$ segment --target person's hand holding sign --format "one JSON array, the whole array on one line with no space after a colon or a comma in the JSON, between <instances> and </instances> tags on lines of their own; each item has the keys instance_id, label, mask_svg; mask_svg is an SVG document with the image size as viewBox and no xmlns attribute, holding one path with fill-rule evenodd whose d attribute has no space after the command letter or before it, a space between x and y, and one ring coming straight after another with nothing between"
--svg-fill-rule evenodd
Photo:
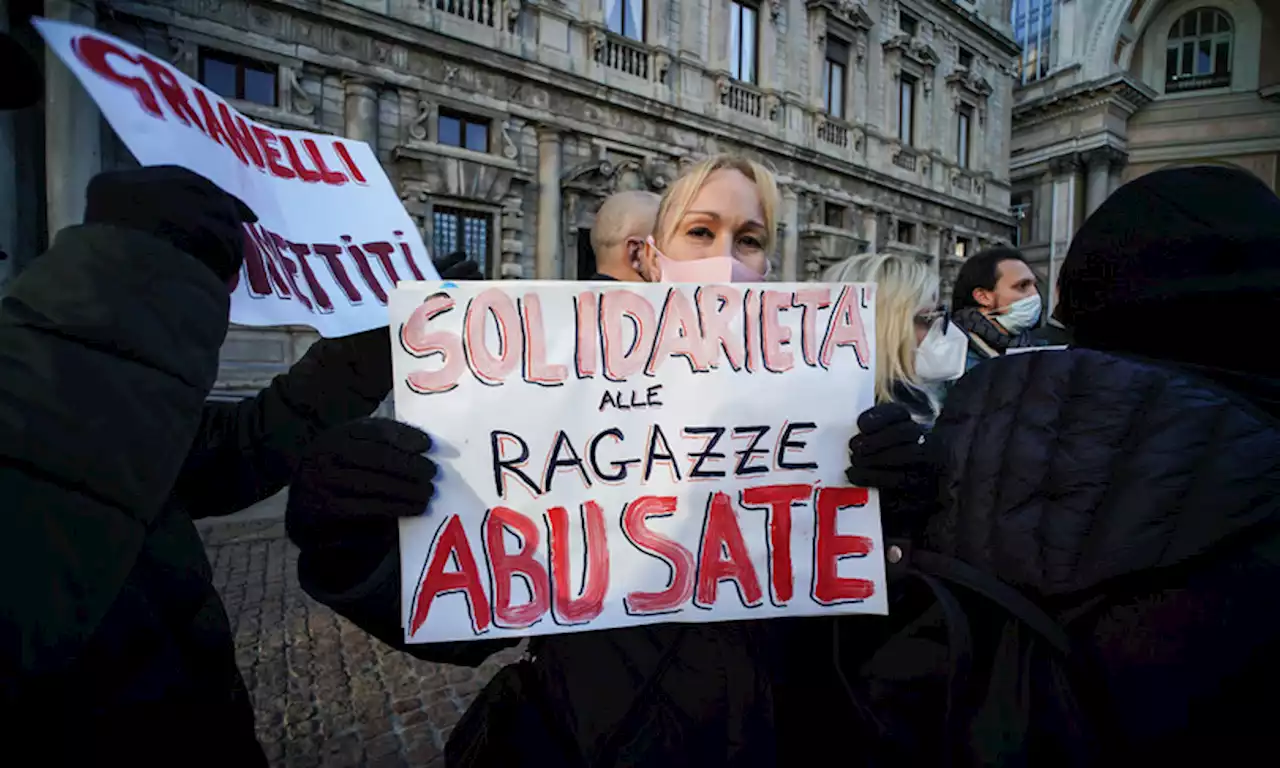
<instances>
[{"instance_id":1,"label":"person's hand holding sign","mask_svg":"<svg viewBox=\"0 0 1280 768\"><path fill-rule=\"evenodd\" d=\"M256 215L240 200L224 191L208 180L184 168L173 166L156 166L100 173L91 180L88 188L84 220L85 224L103 224L145 232L165 241L202 262L223 282L229 282L239 271L244 258L244 235L241 224L258 221Z\"/></svg>"},{"instance_id":2,"label":"person's hand holding sign","mask_svg":"<svg viewBox=\"0 0 1280 768\"><path fill-rule=\"evenodd\" d=\"M849 442L850 465L845 474L851 484L881 490L884 529L908 532L927 517L932 508L933 474L927 452L926 430L912 419L908 410L899 403L885 403L864 411L857 420L859 432Z\"/></svg>"},{"instance_id":3,"label":"person's hand holding sign","mask_svg":"<svg viewBox=\"0 0 1280 768\"><path fill-rule=\"evenodd\" d=\"M300 463L291 486L286 515L287 534L301 550L299 569L328 591L341 592L360 584L396 549L399 518L424 514L434 493L435 463L423 455L431 446L431 437L418 429L390 419L365 418L337 427L318 437ZM309 569L307 561L315 557L324 562L324 569Z\"/></svg>"}]
</instances>

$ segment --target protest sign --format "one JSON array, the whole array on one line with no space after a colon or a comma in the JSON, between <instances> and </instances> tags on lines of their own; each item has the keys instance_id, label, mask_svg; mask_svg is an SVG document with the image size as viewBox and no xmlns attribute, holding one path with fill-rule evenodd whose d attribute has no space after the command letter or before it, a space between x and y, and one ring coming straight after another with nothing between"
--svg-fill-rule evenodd
<instances>
[{"instance_id":1,"label":"protest sign","mask_svg":"<svg viewBox=\"0 0 1280 768\"><path fill-rule=\"evenodd\" d=\"M847 446L859 414L873 404L874 285L702 285L521 282L494 283L403 283L391 296L396 415L433 436L432 456L441 467L435 496L425 517L402 521L400 532L403 617L407 642L429 642L591 630L664 622L698 622L836 613L887 613L877 493L846 486Z\"/></svg>"},{"instance_id":2,"label":"protest sign","mask_svg":"<svg viewBox=\"0 0 1280 768\"><path fill-rule=\"evenodd\" d=\"M386 325L387 292L400 280L435 279L437 275L417 230L368 144L329 135L269 127L244 117L220 97L165 62L128 43L90 28L44 19L32 20L49 46L78 78L127 147L142 165L179 165L198 173L246 202L260 219L245 227L246 261L232 293L231 321L249 326L306 324L330 338Z\"/></svg>"}]
</instances>

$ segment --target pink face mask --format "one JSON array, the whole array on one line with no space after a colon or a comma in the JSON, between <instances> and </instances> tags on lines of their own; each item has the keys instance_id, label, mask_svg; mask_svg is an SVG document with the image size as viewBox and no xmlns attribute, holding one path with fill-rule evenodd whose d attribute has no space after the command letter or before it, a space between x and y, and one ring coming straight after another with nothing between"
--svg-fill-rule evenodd
<instances>
[{"instance_id":1,"label":"pink face mask","mask_svg":"<svg viewBox=\"0 0 1280 768\"><path fill-rule=\"evenodd\" d=\"M763 282L766 276L756 272L736 259L726 256L711 257L688 261L678 261L671 259L658 250L651 237L647 244L654 250L661 273L661 282L693 283Z\"/></svg>"}]
</instances>

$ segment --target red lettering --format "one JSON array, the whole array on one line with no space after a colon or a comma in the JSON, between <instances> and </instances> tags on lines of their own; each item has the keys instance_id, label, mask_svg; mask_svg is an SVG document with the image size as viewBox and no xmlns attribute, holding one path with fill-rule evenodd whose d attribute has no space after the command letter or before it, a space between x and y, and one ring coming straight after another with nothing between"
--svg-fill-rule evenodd
<instances>
[{"instance_id":1,"label":"red lettering","mask_svg":"<svg viewBox=\"0 0 1280 768\"><path fill-rule=\"evenodd\" d=\"M781 325L780 313L792 305L792 294L779 291L764 290L761 297L762 306L761 313L763 363L766 370L775 373L790 371L794 366L794 357L790 350L783 348L791 342L791 328Z\"/></svg>"},{"instance_id":2,"label":"red lettering","mask_svg":"<svg viewBox=\"0 0 1280 768\"><path fill-rule=\"evenodd\" d=\"M491 386L499 385L521 361L523 354L523 339L520 333L520 315L511 297L499 289L491 288L483 291L469 302L464 321L464 347L472 372L481 382ZM489 352L486 342L486 328L490 315L497 322L499 341L499 354L495 356Z\"/></svg>"},{"instance_id":3,"label":"red lettering","mask_svg":"<svg viewBox=\"0 0 1280 768\"><path fill-rule=\"evenodd\" d=\"M269 237L264 235L264 231L258 224L251 224L246 227L255 247L246 254L246 262L256 254L261 260L261 266L265 271L276 294L284 298L290 298L292 294L289 286L277 265L277 261L274 257L274 250L270 242ZM252 268L249 273L252 277Z\"/></svg>"},{"instance_id":4,"label":"red lettering","mask_svg":"<svg viewBox=\"0 0 1280 768\"><path fill-rule=\"evenodd\" d=\"M673 286L669 290L659 320L654 347L645 368L645 373L650 376L655 375L662 362L673 356L683 357L688 361L693 372L707 372L712 368L713 356L704 341L693 305L681 289Z\"/></svg>"},{"instance_id":5,"label":"red lettering","mask_svg":"<svg viewBox=\"0 0 1280 768\"><path fill-rule=\"evenodd\" d=\"M703 331L703 337L711 358L711 367L718 367L719 353L723 351L730 367L735 371L742 370L746 362L746 352L743 334L731 332L730 325L734 318L743 315L744 301L740 290L727 286L706 286L698 288L695 295Z\"/></svg>"},{"instance_id":6,"label":"red lettering","mask_svg":"<svg viewBox=\"0 0 1280 768\"><path fill-rule=\"evenodd\" d=\"M599 325L595 291L584 291L579 294L575 301L575 313L577 324L575 356L576 375L580 378L594 377L597 369L597 357Z\"/></svg>"},{"instance_id":7,"label":"red lettering","mask_svg":"<svg viewBox=\"0 0 1280 768\"><path fill-rule=\"evenodd\" d=\"M208 133L197 115L188 102L186 93L170 69L165 65L149 57L143 56L140 62L149 75L152 82L166 101L174 115L185 125L193 125L203 133Z\"/></svg>"},{"instance_id":8,"label":"red lettering","mask_svg":"<svg viewBox=\"0 0 1280 768\"><path fill-rule=\"evenodd\" d=\"M828 368L836 349L842 347L852 347L859 365L865 369L869 367L870 361L868 354L869 349L858 301L854 290L850 287L845 287L841 291L831 316L828 320L828 328L821 347L819 362L823 368Z\"/></svg>"},{"instance_id":9,"label":"red lettering","mask_svg":"<svg viewBox=\"0 0 1280 768\"><path fill-rule=\"evenodd\" d=\"M623 531L633 546L645 553L664 561L671 570L669 587L659 592L632 592L624 597L624 608L631 616L671 612L689 600L694 590L695 563L692 553L680 544L649 529L645 522L650 518L672 516L677 508L676 497L643 496L628 504L623 514Z\"/></svg>"},{"instance_id":10,"label":"red lettering","mask_svg":"<svg viewBox=\"0 0 1280 768\"><path fill-rule=\"evenodd\" d=\"M653 307L644 296L627 290L610 290L600 294L601 322L604 345L604 369L606 378L620 382L642 372L654 342L656 319ZM630 342L624 326L634 326Z\"/></svg>"},{"instance_id":11,"label":"red lettering","mask_svg":"<svg viewBox=\"0 0 1280 768\"><path fill-rule=\"evenodd\" d=\"M310 299L298 284L299 266L287 255L287 244L282 237L263 228L262 233L273 260L277 262L282 273L293 294L310 311L315 311Z\"/></svg>"},{"instance_id":12,"label":"red lettering","mask_svg":"<svg viewBox=\"0 0 1280 768\"><path fill-rule=\"evenodd\" d=\"M426 279L414 259L409 244L403 240L403 231L396 230L393 234L399 241L399 245L401 252L413 275L415 280L421 281Z\"/></svg>"},{"instance_id":13,"label":"red lettering","mask_svg":"<svg viewBox=\"0 0 1280 768\"><path fill-rule=\"evenodd\" d=\"M206 130L210 138L215 142L231 149L236 155L241 164L247 165L248 161L239 145L230 138L227 134L206 94L201 89L195 89L193 93L197 103L200 108Z\"/></svg>"},{"instance_id":14,"label":"red lettering","mask_svg":"<svg viewBox=\"0 0 1280 768\"><path fill-rule=\"evenodd\" d=\"M222 125L230 141L229 145L236 154L245 158L261 171L265 168L263 157L253 136L248 123L242 116L233 115L225 103L219 102L217 106Z\"/></svg>"},{"instance_id":15,"label":"red lettering","mask_svg":"<svg viewBox=\"0 0 1280 768\"><path fill-rule=\"evenodd\" d=\"M429 560L425 575L413 602L414 608L410 624L410 635L415 634L427 620L432 603L439 596L461 592L466 598L474 632L479 634L487 630L490 622L489 603L481 584L479 570L461 522L457 515L450 515L438 530L430 549ZM452 561L456 562L459 570L446 573L445 568Z\"/></svg>"},{"instance_id":16,"label":"red lettering","mask_svg":"<svg viewBox=\"0 0 1280 768\"><path fill-rule=\"evenodd\" d=\"M323 182L330 185L339 186L347 183L348 179L342 172L333 170L328 167L315 140L310 138L300 140L315 165Z\"/></svg>"},{"instance_id":17,"label":"red lettering","mask_svg":"<svg viewBox=\"0 0 1280 768\"><path fill-rule=\"evenodd\" d=\"M256 234L249 223L242 225L244 236L244 267L248 280L248 289L251 296L258 297L263 297L272 294L272 286L266 270L266 260L260 249L256 238Z\"/></svg>"},{"instance_id":18,"label":"red lettering","mask_svg":"<svg viewBox=\"0 0 1280 768\"><path fill-rule=\"evenodd\" d=\"M493 581L493 608L495 625L505 629L522 629L533 625L547 612L549 605L548 574L546 569L533 556L539 545L539 530L532 520L509 508L498 506L489 511L483 523L485 547ZM519 575L529 588L532 597L528 602L512 606L512 579ZM518 536L521 542L520 551L513 553L506 552L505 531L510 531Z\"/></svg>"},{"instance_id":19,"label":"red lettering","mask_svg":"<svg viewBox=\"0 0 1280 768\"><path fill-rule=\"evenodd\" d=\"M752 487L742 490L742 506L747 507L764 507L768 509L767 525L769 540L769 558L771 593L775 604L784 605L790 601L794 593L794 575L791 550L792 506L811 495L812 486L805 484L789 484Z\"/></svg>"},{"instance_id":20,"label":"red lettering","mask_svg":"<svg viewBox=\"0 0 1280 768\"><path fill-rule=\"evenodd\" d=\"M524 331L524 377L526 381L544 386L560 386L568 377L567 367L562 364L548 364L547 359L547 346L540 297L535 293L527 293L521 301L521 307Z\"/></svg>"},{"instance_id":21,"label":"red lettering","mask_svg":"<svg viewBox=\"0 0 1280 768\"><path fill-rule=\"evenodd\" d=\"M323 258L335 282L340 286L349 302L353 305L359 305L363 303L363 298L352 282L339 257L343 251L339 246L331 244L313 244L312 251Z\"/></svg>"},{"instance_id":22,"label":"red lettering","mask_svg":"<svg viewBox=\"0 0 1280 768\"><path fill-rule=\"evenodd\" d=\"M326 291L318 280L306 257L312 253L308 245L285 241L277 235L272 236L278 238L277 243L282 249L286 247L293 252L302 271L304 279L319 311L323 313L332 313L333 305Z\"/></svg>"},{"instance_id":23,"label":"red lettering","mask_svg":"<svg viewBox=\"0 0 1280 768\"><path fill-rule=\"evenodd\" d=\"M863 601L874 595L876 586L872 580L841 577L838 573L839 560L849 557L865 557L872 552L873 541L867 537L838 534L838 512L849 507L861 507L867 504L869 496L867 489L852 487L828 487L818 490L816 502L815 551L813 599L820 604L827 605Z\"/></svg>"},{"instance_id":24,"label":"red lettering","mask_svg":"<svg viewBox=\"0 0 1280 768\"><path fill-rule=\"evenodd\" d=\"M715 606L720 581L728 580L734 582L744 607L756 607L762 602L762 589L729 497L721 492L714 492L709 500L700 547L694 605L708 609Z\"/></svg>"},{"instance_id":25,"label":"red lettering","mask_svg":"<svg viewBox=\"0 0 1280 768\"><path fill-rule=\"evenodd\" d=\"M594 500L582 504L584 533L583 542L583 559L585 563L580 596L574 598L570 581L570 532L568 511L562 507L550 508L548 514L553 620L562 625L573 625L586 623L598 617L602 611L610 577L610 561L604 515L600 506Z\"/></svg>"},{"instance_id":26,"label":"red lettering","mask_svg":"<svg viewBox=\"0 0 1280 768\"><path fill-rule=\"evenodd\" d=\"M387 294L374 273L368 258L359 247L352 242L352 238L348 235L342 235L340 239L345 246L349 255L356 265L356 269L381 305L387 305Z\"/></svg>"},{"instance_id":27,"label":"red lettering","mask_svg":"<svg viewBox=\"0 0 1280 768\"><path fill-rule=\"evenodd\" d=\"M455 308L455 300L446 293L440 292L430 296L412 312L400 329L399 337L403 348L416 358L424 358L434 355L441 356L441 367L433 371L420 370L409 373L406 382L411 390L425 394L449 391L456 387L459 379L465 370L464 353L461 340L457 334L447 330L433 330L430 323L433 319Z\"/></svg>"},{"instance_id":28,"label":"red lettering","mask_svg":"<svg viewBox=\"0 0 1280 768\"><path fill-rule=\"evenodd\" d=\"M346 167L352 178L359 184L366 184L366 178L356 165L350 155L345 145L340 140L334 140L333 147L340 160Z\"/></svg>"},{"instance_id":29,"label":"red lettering","mask_svg":"<svg viewBox=\"0 0 1280 768\"><path fill-rule=\"evenodd\" d=\"M140 60L125 51L110 41L90 35L83 35L72 40L72 50L82 63L101 77L131 90L135 96L143 110L158 118L164 119L157 97L148 83L142 78L123 74L115 69L107 59L112 56L119 58L134 64L139 64Z\"/></svg>"},{"instance_id":30,"label":"red lettering","mask_svg":"<svg viewBox=\"0 0 1280 768\"><path fill-rule=\"evenodd\" d=\"M272 175L283 179L292 179L296 177L295 173L281 162L283 158L277 146L278 138L274 133L264 127L257 125L251 125L251 130L257 141L266 160L267 168Z\"/></svg>"},{"instance_id":31,"label":"red lettering","mask_svg":"<svg viewBox=\"0 0 1280 768\"><path fill-rule=\"evenodd\" d=\"M391 259L391 255L394 249L391 243L383 241L365 243L363 247L366 252L374 254L387 276L393 286L397 284L400 280L398 273Z\"/></svg>"},{"instance_id":32,"label":"red lettering","mask_svg":"<svg viewBox=\"0 0 1280 768\"><path fill-rule=\"evenodd\" d=\"M300 155L292 139L288 136L283 135L278 138L283 145L290 164L297 177L305 183L317 183L323 180L322 174L316 169L307 168L303 163Z\"/></svg>"},{"instance_id":33,"label":"red lettering","mask_svg":"<svg viewBox=\"0 0 1280 768\"><path fill-rule=\"evenodd\" d=\"M801 308L801 351L804 362L811 367L817 366L817 346L819 339L816 326L818 311L830 306L830 289L825 288L806 288L798 290L794 293L791 306Z\"/></svg>"}]
</instances>

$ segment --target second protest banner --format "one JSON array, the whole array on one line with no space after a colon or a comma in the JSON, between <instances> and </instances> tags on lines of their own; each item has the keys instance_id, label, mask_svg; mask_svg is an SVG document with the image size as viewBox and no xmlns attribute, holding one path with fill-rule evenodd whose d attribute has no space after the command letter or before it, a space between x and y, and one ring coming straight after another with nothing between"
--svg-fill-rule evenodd
<instances>
[{"instance_id":1,"label":"second protest banner","mask_svg":"<svg viewBox=\"0 0 1280 768\"><path fill-rule=\"evenodd\" d=\"M859 414L873 404L874 286L793 284L711 286L513 282L404 284L391 295L396 415L433 436L433 457L441 466L437 494L425 516L401 523L404 634L410 643L592 630L660 622L698 622L836 613L887 613L877 493L846 485L847 447Z\"/></svg>"}]
</instances>

